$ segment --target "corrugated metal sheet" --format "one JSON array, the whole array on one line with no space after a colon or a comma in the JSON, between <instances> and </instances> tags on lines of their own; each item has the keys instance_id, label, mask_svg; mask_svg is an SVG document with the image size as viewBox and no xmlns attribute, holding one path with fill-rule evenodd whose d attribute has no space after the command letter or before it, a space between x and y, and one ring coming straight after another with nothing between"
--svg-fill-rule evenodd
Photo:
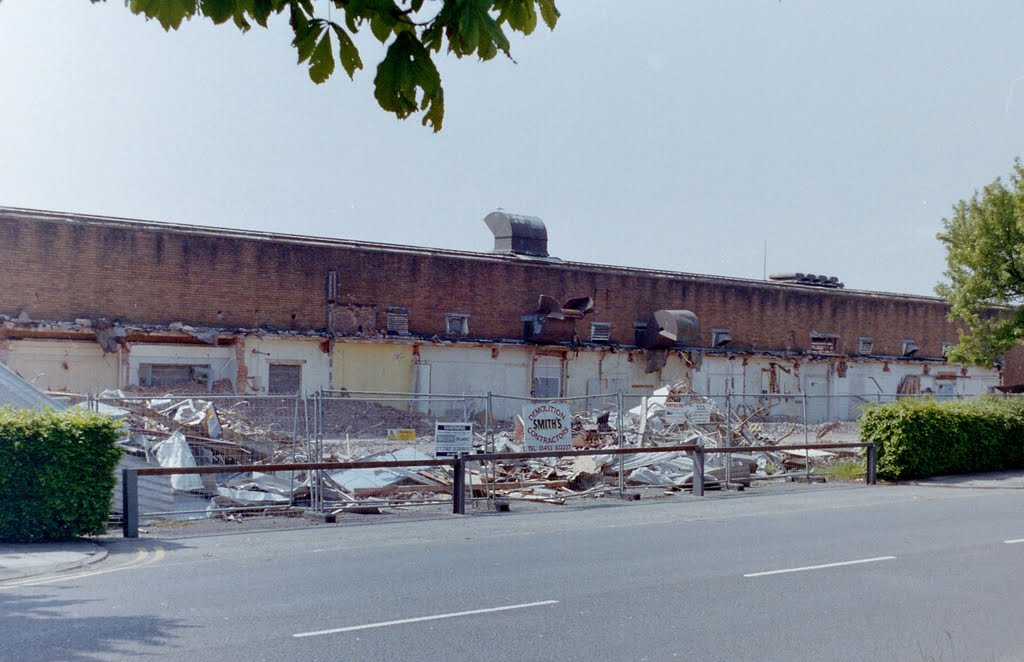
<instances>
[{"instance_id":1,"label":"corrugated metal sheet","mask_svg":"<svg viewBox=\"0 0 1024 662\"><path fill-rule=\"evenodd\" d=\"M48 407L56 409L63 409L63 406L45 395L44 393L25 381L6 366L0 362L0 406L11 404L17 408L34 409Z\"/></svg>"}]
</instances>

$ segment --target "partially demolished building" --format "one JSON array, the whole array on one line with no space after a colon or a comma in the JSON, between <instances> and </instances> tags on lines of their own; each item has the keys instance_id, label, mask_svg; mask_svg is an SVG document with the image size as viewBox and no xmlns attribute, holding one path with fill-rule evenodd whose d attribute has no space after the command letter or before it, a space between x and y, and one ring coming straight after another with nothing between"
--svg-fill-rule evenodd
<instances>
[{"instance_id":1,"label":"partially demolished building","mask_svg":"<svg viewBox=\"0 0 1024 662\"><path fill-rule=\"evenodd\" d=\"M930 392L942 397L983 393L1000 384L1021 382L1023 364L1015 351L998 367L950 365L943 353L958 337L943 301L938 298L847 290L837 280L796 273L762 281L572 262L548 255L546 226L538 219L496 211L484 219L496 238L493 253L478 253L181 225L0 207L0 261L6 267L0 288L0 361L42 389L83 393L138 387L165 388L187 384L200 391L273 394L335 389L441 394L503 393L544 398L602 393L648 394L660 386L685 381L702 394L752 401L805 393L808 421L854 418L863 402L899 394Z\"/></svg>"}]
</instances>

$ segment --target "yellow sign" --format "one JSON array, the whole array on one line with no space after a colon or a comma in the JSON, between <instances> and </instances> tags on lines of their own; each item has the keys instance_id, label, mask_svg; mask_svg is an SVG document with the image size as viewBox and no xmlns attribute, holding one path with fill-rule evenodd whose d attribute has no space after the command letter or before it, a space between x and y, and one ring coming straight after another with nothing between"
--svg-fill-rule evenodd
<instances>
[{"instance_id":1,"label":"yellow sign","mask_svg":"<svg viewBox=\"0 0 1024 662\"><path fill-rule=\"evenodd\" d=\"M387 439L390 441L416 441L416 433L415 429L389 429Z\"/></svg>"}]
</instances>

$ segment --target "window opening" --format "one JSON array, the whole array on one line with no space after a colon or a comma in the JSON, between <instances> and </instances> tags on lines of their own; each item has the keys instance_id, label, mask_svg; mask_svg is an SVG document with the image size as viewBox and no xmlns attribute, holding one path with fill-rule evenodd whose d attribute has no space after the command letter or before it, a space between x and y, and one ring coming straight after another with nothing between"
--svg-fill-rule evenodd
<instances>
[{"instance_id":1,"label":"window opening","mask_svg":"<svg viewBox=\"0 0 1024 662\"><path fill-rule=\"evenodd\" d=\"M300 392L301 388L301 364L290 364L270 363L268 367L268 394L296 394Z\"/></svg>"},{"instance_id":2,"label":"window opening","mask_svg":"<svg viewBox=\"0 0 1024 662\"><path fill-rule=\"evenodd\" d=\"M146 387L176 387L191 384L198 384L208 388L210 384L211 369L209 364L165 364L143 363L139 365L139 385Z\"/></svg>"},{"instance_id":3,"label":"window opening","mask_svg":"<svg viewBox=\"0 0 1024 662\"><path fill-rule=\"evenodd\" d=\"M539 399L562 397L562 357L540 355L535 358L533 369L532 396Z\"/></svg>"},{"instance_id":4,"label":"window opening","mask_svg":"<svg viewBox=\"0 0 1024 662\"><path fill-rule=\"evenodd\" d=\"M639 346L643 344L643 339L647 332L648 324L643 322L636 322L633 324L634 332L634 345Z\"/></svg>"}]
</instances>

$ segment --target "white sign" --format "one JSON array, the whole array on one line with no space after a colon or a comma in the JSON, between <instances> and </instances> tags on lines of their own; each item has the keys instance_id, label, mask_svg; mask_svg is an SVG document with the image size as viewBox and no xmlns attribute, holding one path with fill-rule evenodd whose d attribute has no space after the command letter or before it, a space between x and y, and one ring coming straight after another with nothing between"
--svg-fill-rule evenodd
<instances>
[{"instance_id":1,"label":"white sign","mask_svg":"<svg viewBox=\"0 0 1024 662\"><path fill-rule=\"evenodd\" d=\"M440 458L457 456L471 453L473 436L473 422L435 422L435 457Z\"/></svg>"},{"instance_id":2,"label":"white sign","mask_svg":"<svg viewBox=\"0 0 1024 662\"><path fill-rule=\"evenodd\" d=\"M670 425L677 424L685 424L687 420L686 414L683 403L675 402L666 402L664 405L664 422Z\"/></svg>"},{"instance_id":3,"label":"white sign","mask_svg":"<svg viewBox=\"0 0 1024 662\"><path fill-rule=\"evenodd\" d=\"M524 406L523 411L525 450L529 452L544 451L555 451L572 450L571 412L568 405L552 403L538 403Z\"/></svg>"},{"instance_id":4,"label":"white sign","mask_svg":"<svg viewBox=\"0 0 1024 662\"><path fill-rule=\"evenodd\" d=\"M667 402L664 404L665 410L665 422L669 424L682 424L701 425L710 423L711 409L711 405L707 403L687 403Z\"/></svg>"}]
</instances>

